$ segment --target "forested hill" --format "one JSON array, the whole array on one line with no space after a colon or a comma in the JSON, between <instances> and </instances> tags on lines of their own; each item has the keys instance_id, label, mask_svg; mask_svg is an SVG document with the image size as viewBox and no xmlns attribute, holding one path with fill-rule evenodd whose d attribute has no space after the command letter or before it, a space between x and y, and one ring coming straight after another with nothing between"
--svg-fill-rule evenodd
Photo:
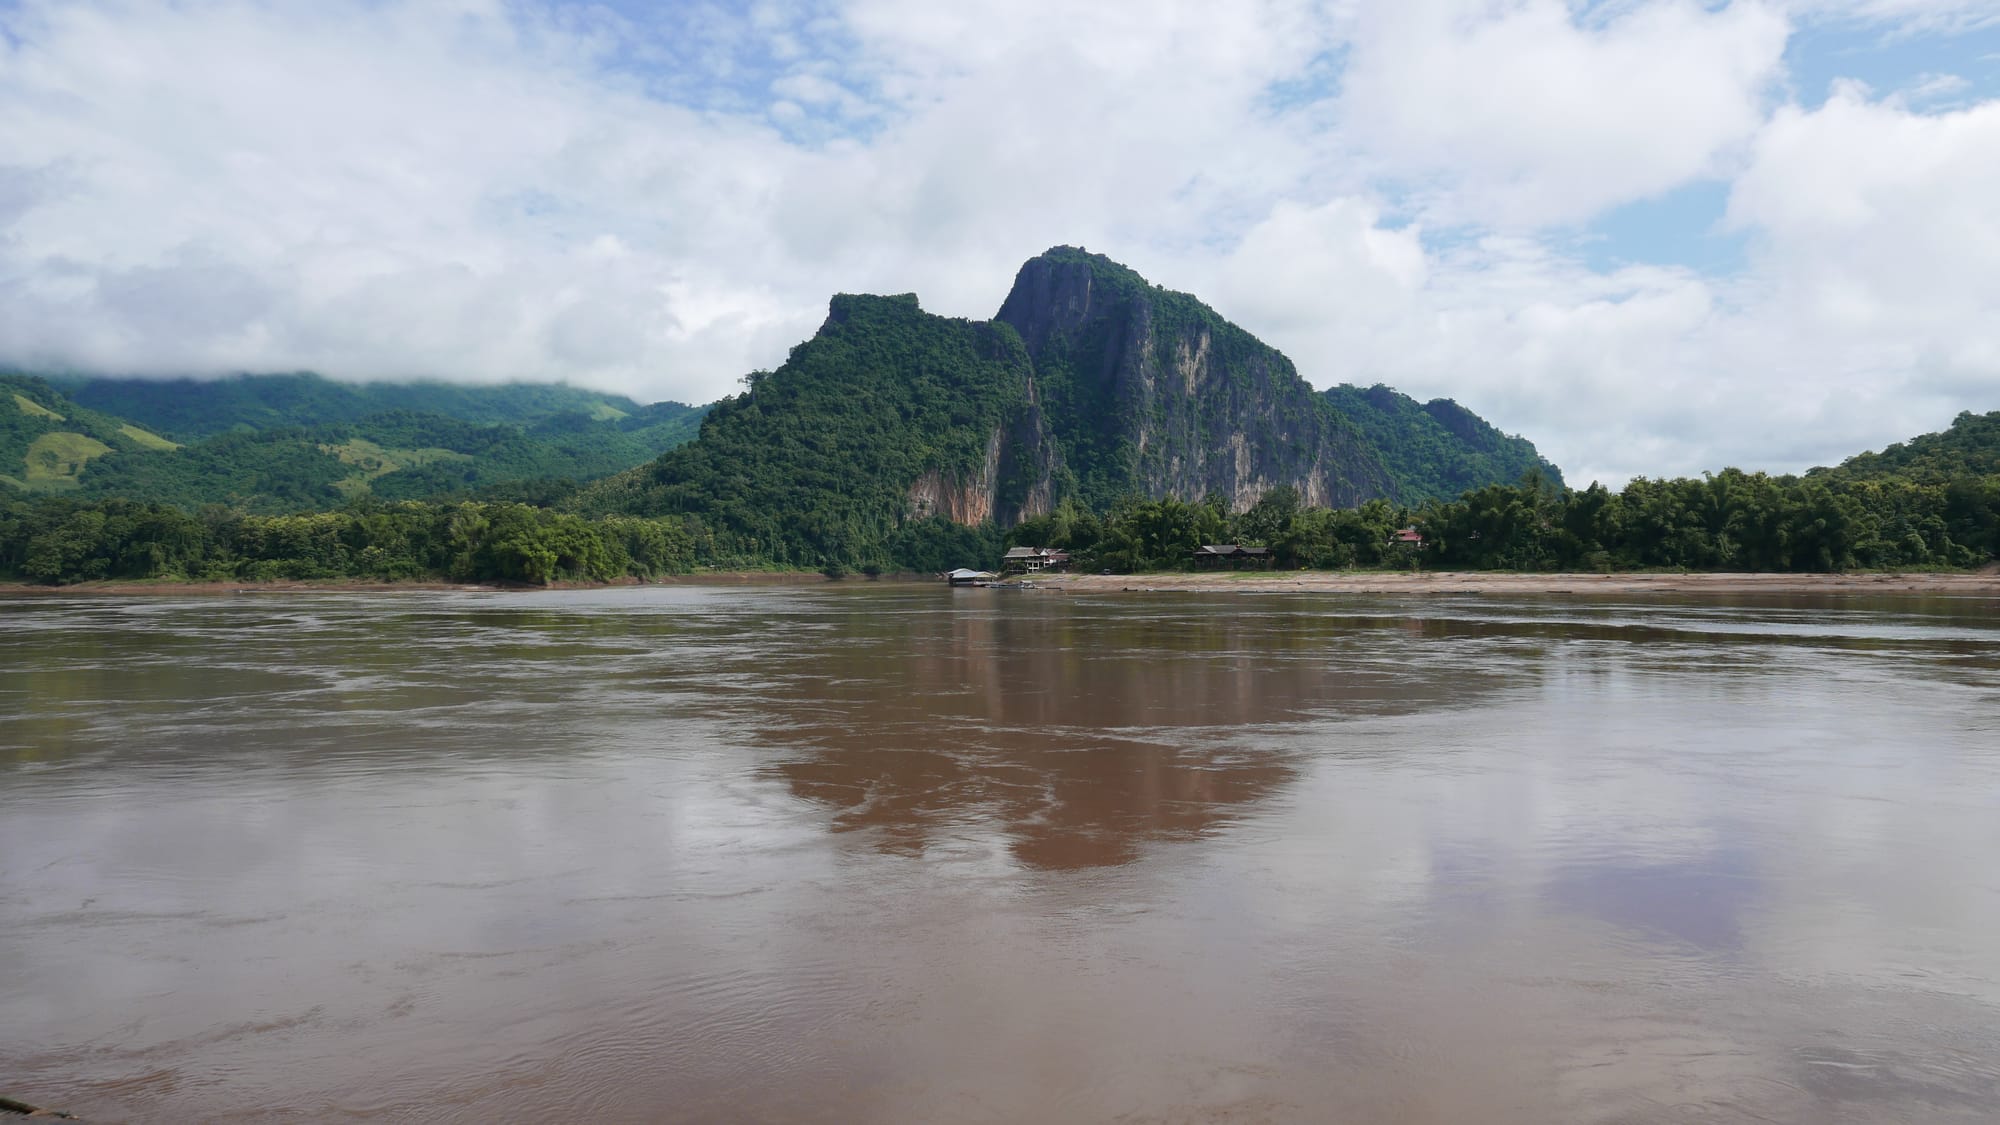
<instances>
[{"instance_id":1,"label":"forested hill","mask_svg":"<svg viewBox=\"0 0 2000 1125\"><path fill-rule=\"evenodd\" d=\"M1848 459L1837 467L1814 469L1808 476L1874 479L1898 477L1921 483L1934 484L1957 479L2000 476L2000 410L1980 415L1962 411L1946 431L1923 435L1876 452L1863 453Z\"/></svg>"},{"instance_id":2,"label":"forested hill","mask_svg":"<svg viewBox=\"0 0 2000 1125\"><path fill-rule=\"evenodd\" d=\"M696 515L717 557L808 566L858 566L927 553L912 537L942 538L978 555L980 548L963 530L1046 509L1055 488L1071 486L1039 411L1031 364L1017 334L1005 325L939 317L921 311L915 295L833 297L827 321L776 371L751 375L745 392L714 405L698 439L641 468L598 483L579 498L588 511L645 515Z\"/></svg>"},{"instance_id":3,"label":"forested hill","mask_svg":"<svg viewBox=\"0 0 2000 1125\"><path fill-rule=\"evenodd\" d=\"M670 401L642 405L627 397L551 383L460 385L432 381L343 383L310 373L242 375L217 380L104 378L50 380L52 386L80 405L115 415L184 443L228 432L297 430L351 433L377 442L417 440L419 445L487 458L487 464L401 476L387 486L391 493L421 495L523 479L523 474L586 481L637 465L695 437L707 408ZM427 436L412 432L412 418L438 431Z\"/></svg>"},{"instance_id":4,"label":"forested hill","mask_svg":"<svg viewBox=\"0 0 2000 1125\"><path fill-rule=\"evenodd\" d=\"M251 513L334 508L362 496L407 499L474 495L552 503L585 482L640 464L692 436L703 410L670 402L647 407L557 385L454 389L429 386L378 386L357 397L355 389L311 376L249 377L217 383L156 383L133 380L93 380L80 384L99 409L70 398L49 380L0 375L0 489L173 504L189 509L215 503ZM403 400L464 409L477 417L509 417L515 421L495 423L382 407Z\"/></svg>"},{"instance_id":5,"label":"forested hill","mask_svg":"<svg viewBox=\"0 0 2000 1125\"><path fill-rule=\"evenodd\" d=\"M1491 483L1513 483L1532 473L1557 486L1563 483L1560 469L1541 456L1528 439L1505 434L1451 399L1434 399L1424 404L1379 383L1366 389L1343 383L1323 392L1335 409L1359 428L1381 456L1395 484L1397 498L1408 504L1427 499L1447 500Z\"/></svg>"},{"instance_id":6,"label":"forested hill","mask_svg":"<svg viewBox=\"0 0 2000 1125\"><path fill-rule=\"evenodd\" d=\"M154 452L168 453L179 448L174 442L121 418L73 404L42 380L0 374L0 495L11 489L21 491L59 490L73 487L79 475L92 460L110 455L138 455Z\"/></svg>"},{"instance_id":7,"label":"forested hill","mask_svg":"<svg viewBox=\"0 0 2000 1125\"><path fill-rule=\"evenodd\" d=\"M238 429L307 428L348 423L390 412L431 414L473 424L530 427L562 416L577 416L594 421L621 421L644 415L653 423L694 414L689 430L698 427L699 409L672 402L644 408L630 398L548 383L464 385L425 381L358 383L339 382L311 373L240 375L216 380L58 377L47 381L77 405L124 418L182 442Z\"/></svg>"},{"instance_id":8,"label":"forested hill","mask_svg":"<svg viewBox=\"0 0 2000 1125\"><path fill-rule=\"evenodd\" d=\"M1343 507L1378 497L1412 502L1519 477L1533 466L1556 484L1561 478L1524 440L1507 438L1449 402L1418 408L1421 425L1379 406L1348 409L1312 389L1286 358L1190 295L1165 290L1103 256L1060 246L1024 264L995 321L973 322L926 314L915 297L835 297L823 327L775 371L751 376L749 391L716 405L697 441L586 491L579 504L590 511L694 516L714 537L715 556L854 566L889 557L929 557L909 547L914 538L952 539L951 528L1006 527L1065 505L1102 512L1139 500L1208 501L1242 512L1276 489L1289 489L1306 505Z\"/></svg>"}]
</instances>

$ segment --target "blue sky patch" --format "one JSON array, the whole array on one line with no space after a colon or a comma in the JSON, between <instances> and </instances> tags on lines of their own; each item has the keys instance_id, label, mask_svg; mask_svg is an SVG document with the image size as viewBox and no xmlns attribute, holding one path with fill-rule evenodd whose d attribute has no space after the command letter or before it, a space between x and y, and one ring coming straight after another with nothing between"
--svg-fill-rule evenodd
<instances>
[{"instance_id":1,"label":"blue sky patch","mask_svg":"<svg viewBox=\"0 0 2000 1125\"><path fill-rule=\"evenodd\" d=\"M1944 76L1956 76L1964 86L1911 97L1911 109L1943 108L2000 95L2000 25L1954 35L1914 31L1893 32L1873 27L1806 25L1796 28L1785 55L1791 96L1807 109L1824 104L1840 80L1863 82L1878 97L1900 92L1914 92Z\"/></svg>"},{"instance_id":2,"label":"blue sky patch","mask_svg":"<svg viewBox=\"0 0 2000 1125\"><path fill-rule=\"evenodd\" d=\"M1745 264L1746 239L1742 233L1722 230L1721 221L1727 207L1729 187L1725 182L1710 180L1687 184L1664 195L1623 205L1601 216L1575 239L1575 249L1592 269L1605 272L1636 264L1679 266L1712 276L1734 273Z\"/></svg>"}]
</instances>

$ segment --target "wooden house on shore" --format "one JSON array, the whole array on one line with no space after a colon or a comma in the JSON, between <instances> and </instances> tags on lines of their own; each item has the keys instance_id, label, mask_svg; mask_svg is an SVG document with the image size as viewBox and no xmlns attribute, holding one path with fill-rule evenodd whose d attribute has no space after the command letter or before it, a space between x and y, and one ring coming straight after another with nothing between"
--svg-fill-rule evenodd
<instances>
[{"instance_id":1,"label":"wooden house on shore","mask_svg":"<svg viewBox=\"0 0 2000 1125\"><path fill-rule=\"evenodd\" d=\"M1036 573L1067 570L1070 560L1069 553L1048 548L1019 546L1010 549L1003 557L1001 565L1002 573Z\"/></svg>"},{"instance_id":2,"label":"wooden house on shore","mask_svg":"<svg viewBox=\"0 0 2000 1125\"><path fill-rule=\"evenodd\" d=\"M1211 569L1242 569L1246 567L1269 568L1275 562L1273 553L1269 547L1247 547L1234 544L1197 546L1191 558L1196 568Z\"/></svg>"}]
</instances>

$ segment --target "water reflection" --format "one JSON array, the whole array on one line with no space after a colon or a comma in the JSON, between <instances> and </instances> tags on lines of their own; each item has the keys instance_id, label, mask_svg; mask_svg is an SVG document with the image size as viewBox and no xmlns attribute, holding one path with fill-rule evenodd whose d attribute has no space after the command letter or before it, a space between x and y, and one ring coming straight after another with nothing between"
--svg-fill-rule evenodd
<instances>
[{"instance_id":1,"label":"water reflection","mask_svg":"<svg viewBox=\"0 0 2000 1125\"><path fill-rule=\"evenodd\" d=\"M1369 600L1319 597L1048 597L857 585L840 589L0 603L0 1088L109 1119L702 1120L1985 1121L2000 1100L2000 882L2000 627L1986 607L1895 602Z\"/></svg>"},{"instance_id":2,"label":"water reflection","mask_svg":"<svg viewBox=\"0 0 2000 1125\"><path fill-rule=\"evenodd\" d=\"M1148 840L1197 838L1279 790L1294 773L1294 733L1307 720L1394 716L1420 708L1471 707L1499 678L1470 672L1448 688L1431 677L1410 677L1375 662L1385 636L1445 637L1450 625L1402 616L1361 618L1290 613L1135 613L1114 604L1054 601L1019 612L999 595L959 594L947 613L856 616L841 623L842 646L793 654L794 675L761 702L763 721L754 728L769 744L806 751L770 767L800 796L831 807L836 831L863 831L885 852L919 856L937 840L969 832L1000 831L1016 859L1032 868L1063 869L1130 863Z\"/></svg>"},{"instance_id":3,"label":"water reflection","mask_svg":"<svg viewBox=\"0 0 2000 1125\"><path fill-rule=\"evenodd\" d=\"M1585 865L1566 866L1551 878L1543 892L1551 905L1590 916L1652 938L1662 938L1711 952L1730 952L1740 948L1744 939L1744 913L1762 900L1762 880L1751 852L1725 847L1710 853L1663 862L1635 856L1611 857Z\"/></svg>"}]
</instances>

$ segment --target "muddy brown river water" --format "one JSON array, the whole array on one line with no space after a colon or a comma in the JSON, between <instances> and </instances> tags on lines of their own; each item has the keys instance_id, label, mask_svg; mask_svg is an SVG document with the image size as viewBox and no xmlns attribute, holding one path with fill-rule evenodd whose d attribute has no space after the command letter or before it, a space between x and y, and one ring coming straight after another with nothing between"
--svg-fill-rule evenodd
<instances>
[{"instance_id":1,"label":"muddy brown river water","mask_svg":"<svg viewBox=\"0 0 2000 1125\"><path fill-rule=\"evenodd\" d=\"M2000 1119L2000 603L1976 599L1405 599L1318 595L1050 594L853 583L809 588L0 600L0 1093L107 1121L1501 1122L1990 1122Z\"/></svg>"}]
</instances>

